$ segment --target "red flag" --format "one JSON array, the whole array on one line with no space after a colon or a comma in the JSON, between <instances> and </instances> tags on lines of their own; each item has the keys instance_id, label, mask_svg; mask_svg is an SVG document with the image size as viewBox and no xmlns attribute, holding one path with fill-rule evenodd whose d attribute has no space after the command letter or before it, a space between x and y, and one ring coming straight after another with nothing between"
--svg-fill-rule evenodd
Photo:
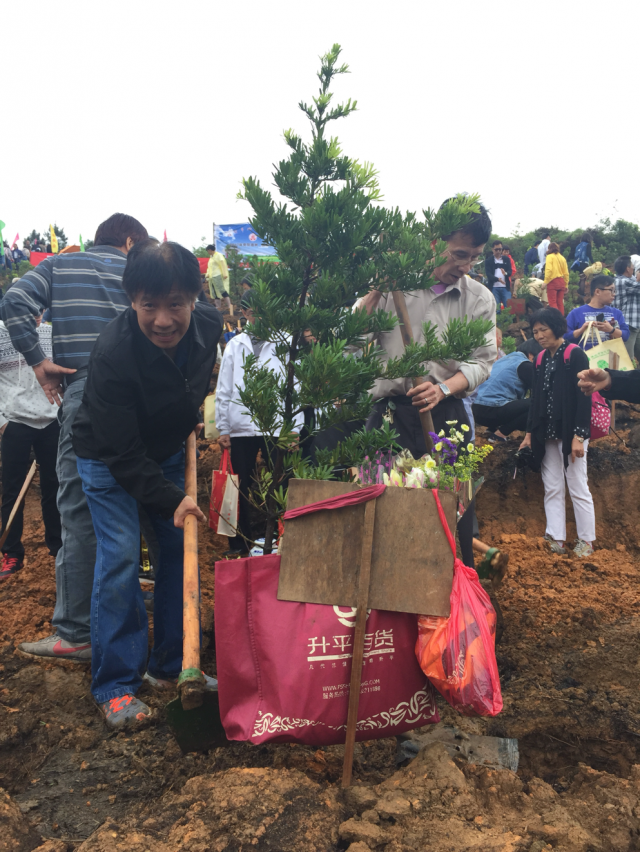
<instances>
[{"instance_id":1,"label":"red flag","mask_svg":"<svg viewBox=\"0 0 640 852\"><path fill-rule=\"evenodd\" d=\"M165 228L164 233L163 241L167 241L167 235L166 230Z\"/></svg>"}]
</instances>

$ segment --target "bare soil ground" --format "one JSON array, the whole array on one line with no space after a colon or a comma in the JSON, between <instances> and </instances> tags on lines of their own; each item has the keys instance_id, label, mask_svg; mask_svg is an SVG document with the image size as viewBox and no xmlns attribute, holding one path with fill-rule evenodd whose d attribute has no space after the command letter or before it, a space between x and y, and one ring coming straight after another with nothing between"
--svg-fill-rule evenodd
<instances>
[{"instance_id":1,"label":"bare soil ground","mask_svg":"<svg viewBox=\"0 0 640 852\"><path fill-rule=\"evenodd\" d=\"M462 719L439 700L443 721L471 732L518 738L521 758L518 774L452 760L440 744L432 744L405 768L395 768L395 740L380 740L356 746L355 787L346 793L339 787L342 753L340 746L318 749L295 745L253 746L238 742L205 754L182 755L163 717L164 702L143 689L141 696L158 712L154 723L136 733L108 733L92 700L88 670L70 664L39 664L15 653L18 642L48 635L55 592L54 565L44 546L37 485L27 499L25 538L28 557L23 571L0 585L0 788L0 852L120 852L215 852L256 849L283 852L443 850L476 852L555 849L573 852L640 850L640 600L638 589L640 453L611 438L598 441L589 451L590 480L598 519L598 550L587 560L552 555L545 547L541 483L535 474L513 478L515 442L497 447L486 463L486 482L477 499L481 538L510 552L510 572L498 595L506 628L497 651L505 710L495 719ZM205 671L216 671L213 638L213 565L227 541L202 529L201 550ZM210 472L219 459L218 446L201 442L199 497L202 510L207 509ZM622 431L640 417L632 408L624 407Z\"/></svg>"}]
</instances>

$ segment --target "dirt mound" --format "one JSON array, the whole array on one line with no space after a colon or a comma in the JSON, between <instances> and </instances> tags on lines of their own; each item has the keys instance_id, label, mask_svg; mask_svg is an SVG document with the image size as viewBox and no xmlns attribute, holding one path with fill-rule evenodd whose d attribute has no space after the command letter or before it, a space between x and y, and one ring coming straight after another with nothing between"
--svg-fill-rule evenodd
<instances>
[{"instance_id":1,"label":"dirt mound","mask_svg":"<svg viewBox=\"0 0 640 852\"><path fill-rule=\"evenodd\" d=\"M596 504L598 548L588 560L550 554L543 540L544 517L540 479L532 473L512 479L515 442L497 447L488 460L477 506L482 538L510 552L510 572L498 595L506 629L497 651L505 708L496 719L462 719L440 700L442 720L472 733L518 738L521 763L517 774L452 760L437 742L402 770L395 766L395 739L357 744L354 771L356 786L345 793L339 786L343 748L235 743L207 754L181 754L164 720L164 702L144 687L140 695L155 709L155 724L131 734L106 731L91 697L89 671L71 664L39 664L14 652L19 641L49 634L55 592L54 565L44 546L37 484L28 499L25 534L28 559L22 571L0 585L0 782L11 798L3 799L0 849L29 852L48 840L40 852L178 850L375 850L479 850L612 850L640 850L640 662L637 529L640 511L634 494L640 472L640 455L612 438L597 442L589 451L590 480ZM228 543L201 526L204 670L215 672L213 629L213 565ZM199 503L206 511L213 469L219 462L218 446L199 441ZM631 409L622 436L636 414Z\"/></svg>"}]
</instances>

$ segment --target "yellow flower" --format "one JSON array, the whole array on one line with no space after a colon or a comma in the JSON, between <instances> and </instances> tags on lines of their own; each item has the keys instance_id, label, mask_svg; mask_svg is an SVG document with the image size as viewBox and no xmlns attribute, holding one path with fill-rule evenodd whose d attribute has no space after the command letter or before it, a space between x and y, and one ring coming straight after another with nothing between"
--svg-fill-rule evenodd
<instances>
[{"instance_id":1,"label":"yellow flower","mask_svg":"<svg viewBox=\"0 0 640 852\"><path fill-rule=\"evenodd\" d=\"M467 446L467 450L470 454L474 452L475 450L474 444L470 442Z\"/></svg>"},{"instance_id":2,"label":"yellow flower","mask_svg":"<svg viewBox=\"0 0 640 852\"><path fill-rule=\"evenodd\" d=\"M436 463L433 459L429 459L426 463L425 467L428 469L435 469L436 467Z\"/></svg>"},{"instance_id":3,"label":"yellow flower","mask_svg":"<svg viewBox=\"0 0 640 852\"><path fill-rule=\"evenodd\" d=\"M442 442L438 442L435 446L435 448L436 452L440 452L442 450L442 446L443 446Z\"/></svg>"},{"instance_id":4,"label":"yellow flower","mask_svg":"<svg viewBox=\"0 0 640 852\"><path fill-rule=\"evenodd\" d=\"M470 427L467 425L462 423L461 428L463 432L468 432Z\"/></svg>"},{"instance_id":5,"label":"yellow flower","mask_svg":"<svg viewBox=\"0 0 640 852\"><path fill-rule=\"evenodd\" d=\"M445 434L444 430L440 430L439 434L438 432L438 437L444 437Z\"/></svg>"}]
</instances>

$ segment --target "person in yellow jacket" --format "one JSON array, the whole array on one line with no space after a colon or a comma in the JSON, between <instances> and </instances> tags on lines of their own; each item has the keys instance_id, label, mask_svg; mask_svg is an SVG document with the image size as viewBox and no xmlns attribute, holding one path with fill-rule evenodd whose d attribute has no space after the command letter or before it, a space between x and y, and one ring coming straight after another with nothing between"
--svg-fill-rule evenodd
<instances>
[{"instance_id":1,"label":"person in yellow jacket","mask_svg":"<svg viewBox=\"0 0 640 852\"><path fill-rule=\"evenodd\" d=\"M545 264L545 275L544 282L547 286L547 291L548 303L550 308L557 308L564 317L564 298L569 280L569 272L566 260L560 252L558 243L551 242L548 247Z\"/></svg>"},{"instance_id":2,"label":"person in yellow jacket","mask_svg":"<svg viewBox=\"0 0 640 852\"><path fill-rule=\"evenodd\" d=\"M205 277L208 283L210 295L217 309L221 310L221 300L224 299L225 305L228 311L231 311L231 303L229 293L229 275L227 263L225 258L221 253L217 251L214 245L210 244L206 248L209 258L207 270Z\"/></svg>"}]
</instances>

